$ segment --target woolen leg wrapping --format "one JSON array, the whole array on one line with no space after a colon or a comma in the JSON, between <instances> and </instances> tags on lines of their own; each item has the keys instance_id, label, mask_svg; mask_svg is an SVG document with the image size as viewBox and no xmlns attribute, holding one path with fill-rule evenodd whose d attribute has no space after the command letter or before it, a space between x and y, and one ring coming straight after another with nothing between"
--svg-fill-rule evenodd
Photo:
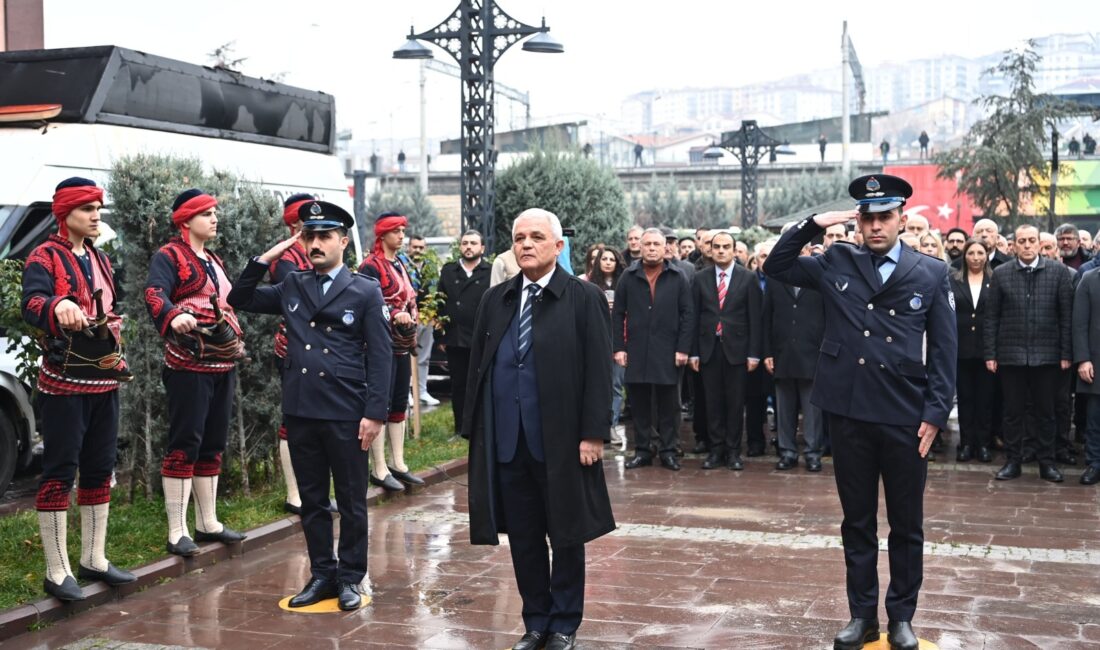
<instances>
[{"instance_id":1,"label":"woolen leg wrapping","mask_svg":"<svg viewBox=\"0 0 1100 650\"><path fill-rule=\"evenodd\" d=\"M286 439L280 439L278 444L281 466L283 471L286 488L286 502L294 506L301 507L301 501L296 476L292 465L289 447Z\"/></svg>"},{"instance_id":2,"label":"woolen leg wrapping","mask_svg":"<svg viewBox=\"0 0 1100 650\"><path fill-rule=\"evenodd\" d=\"M39 528L46 561L46 578L52 583L60 585L66 577L72 575L67 552L67 511L38 511Z\"/></svg>"},{"instance_id":3,"label":"woolen leg wrapping","mask_svg":"<svg viewBox=\"0 0 1100 650\"><path fill-rule=\"evenodd\" d=\"M407 472L408 468L404 459L404 447L406 427L406 422L391 422L386 424L386 432L389 438L391 449L391 453L393 460L393 467L400 472Z\"/></svg>"},{"instance_id":4,"label":"woolen leg wrapping","mask_svg":"<svg viewBox=\"0 0 1100 650\"><path fill-rule=\"evenodd\" d=\"M105 545L109 513L109 502L95 505L83 505L79 507L80 512L82 529L80 565L89 569L106 572L108 568L108 562L105 556Z\"/></svg>"},{"instance_id":5,"label":"woolen leg wrapping","mask_svg":"<svg viewBox=\"0 0 1100 650\"><path fill-rule=\"evenodd\" d=\"M181 537L189 536L186 519L187 508L191 492L193 479L189 478L185 479L162 476L162 482L168 519L168 541L173 544L178 543Z\"/></svg>"},{"instance_id":6,"label":"woolen leg wrapping","mask_svg":"<svg viewBox=\"0 0 1100 650\"><path fill-rule=\"evenodd\" d=\"M218 476L194 476L192 486L194 494L196 530L208 533L221 533L224 527L218 520L216 513L216 499Z\"/></svg>"}]
</instances>

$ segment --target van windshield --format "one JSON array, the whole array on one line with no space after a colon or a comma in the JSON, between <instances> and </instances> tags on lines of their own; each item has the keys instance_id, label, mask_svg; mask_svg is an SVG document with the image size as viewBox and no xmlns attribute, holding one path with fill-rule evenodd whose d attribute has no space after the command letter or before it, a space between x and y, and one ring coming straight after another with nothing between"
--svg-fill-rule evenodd
<instances>
[{"instance_id":1,"label":"van windshield","mask_svg":"<svg viewBox=\"0 0 1100 650\"><path fill-rule=\"evenodd\" d=\"M56 226L51 216L49 203L36 203L28 206L0 205L0 259L24 259L33 249L46 240Z\"/></svg>"}]
</instances>

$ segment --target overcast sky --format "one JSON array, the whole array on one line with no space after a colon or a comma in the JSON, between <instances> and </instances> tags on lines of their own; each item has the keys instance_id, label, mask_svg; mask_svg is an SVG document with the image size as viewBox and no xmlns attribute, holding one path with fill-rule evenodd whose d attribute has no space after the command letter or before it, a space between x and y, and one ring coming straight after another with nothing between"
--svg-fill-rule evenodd
<instances>
[{"instance_id":1,"label":"overcast sky","mask_svg":"<svg viewBox=\"0 0 1100 650\"><path fill-rule=\"evenodd\" d=\"M863 66L948 54L976 56L1011 48L1024 39L1054 33L1100 32L1100 17L1095 0L965 2L958 0L928 0L918 3L800 0L677 0L673 2L597 0L500 0L502 8L519 21L537 25L544 12L553 35L566 46L564 55L524 53L517 43L496 66L496 81L530 92L534 119L582 115L618 117L621 100L629 94L648 89L693 86L738 86L839 64L841 23L845 18ZM353 129L356 139L416 138L419 127L418 64L391 58L412 25L425 32L449 15L457 0L410 0L403 2L312 0L190 0L181 3L146 0L44 0L47 48L112 44L196 63L209 63L207 55L224 42L235 41L242 72L262 78L285 72L284 82L336 95L339 127ZM459 80L438 73L428 72L429 134L434 137L458 135ZM504 107L499 116L505 129L513 115ZM513 109L517 127L523 111L517 106ZM435 48L436 58L451 61L448 55Z\"/></svg>"}]
</instances>

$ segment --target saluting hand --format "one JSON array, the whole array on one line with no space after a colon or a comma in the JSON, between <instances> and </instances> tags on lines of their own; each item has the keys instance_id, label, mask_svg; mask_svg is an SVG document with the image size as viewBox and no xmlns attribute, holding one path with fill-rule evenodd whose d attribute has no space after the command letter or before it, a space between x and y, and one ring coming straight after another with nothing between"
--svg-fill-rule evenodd
<instances>
[{"instance_id":1,"label":"saluting hand","mask_svg":"<svg viewBox=\"0 0 1100 650\"><path fill-rule=\"evenodd\" d=\"M79 306L71 300L66 299L58 302L54 309L54 314L60 326L65 329L72 330L81 330L88 326L88 320Z\"/></svg>"},{"instance_id":2,"label":"saluting hand","mask_svg":"<svg viewBox=\"0 0 1100 650\"><path fill-rule=\"evenodd\" d=\"M585 439L580 442L579 448L580 458L580 463L585 466L590 466L602 459L604 442L599 439Z\"/></svg>"},{"instance_id":3,"label":"saluting hand","mask_svg":"<svg viewBox=\"0 0 1100 650\"><path fill-rule=\"evenodd\" d=\"M369 450L372 443L380 433L383 425L382 421L365 418L362 418L359 425L358 437L361 442L361 449L365 451Z\"/></svg>"},{"instance_id":4,"label":"saluting hand","mask_svg":"<svg viewBox=\"0 0 1100 650\"><path fill-rule=\"evenodd\" d=\"M301 239L301 231L298 231L289 238L278 243L260 256L260 261L269 264L279 259L285 251L291 247Z\"/></svg>"},{"instance_id":5,"label":"saluting hand","mask_svg":"<svg viewBox=\"0 0 1100 650\"><path fill-rule=\"evenodd\" d=\"M925 458L932 445L935 438L939 431L939 427L927 422L921 422L917 435L920 438L919 451L921 458Z\"/></svg>"},{"instance_id":6,"label":"saluting hand","mask_svg":"<svg viewBox=\"0 0 1100 650\"><path fill-rule=\"evenodd\" d=\"M855 209L844 211L835 211L818 214L813 217L813 221L819 226L823 228L827 228L832 225L845 224L851 221L858 219L859 211Z\"/></svg>"}]
</instances>

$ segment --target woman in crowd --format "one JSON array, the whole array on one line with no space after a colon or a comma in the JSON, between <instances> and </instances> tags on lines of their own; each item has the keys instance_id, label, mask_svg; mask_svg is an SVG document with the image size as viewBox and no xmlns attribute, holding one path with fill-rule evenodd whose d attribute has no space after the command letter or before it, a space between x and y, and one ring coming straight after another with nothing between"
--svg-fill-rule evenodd
<instances>
[{"instance_id":1,"label":"woman in crowd","mask_svg":"<svg viewBox=\"0 0 1100 650\"><path fill-rule=\"evenodd\" d=\"M962 254L964 261L963 267L951 273L951 286L955 298L958 339L957 385L960 443L957 452L957 462L967 462L976 457L983 462L991 462L991 428L993 413L993 400L996 377L985 369L983 342L983 330L985 309L992 273L988 265L989 253L981 239L970 239L965 243Z\"/></svg>"},{"instance_id":2,"label":"woman in crowd","mask_svg":"<svg viewBox=\"0 0 1100 650\"><path fill-rule=\"evenodd\" d=\"M605 292L610 308L613 302L614 290L620 276L625 268L625 263L620 253L612 248L600 247L598 261L589 271L588 280ZM618 424L622 409L625 368L609 360L612 367L612 383L613 395L612 408L613 414L611 435L613 443L618 443L621 449L625 450L626 444L625 430Z\"/></svg>"},{"instance_id":3,"label":"woman in crowd","mask_svg":"<svg viewBox=\"0 0 1100 650\"><path fill-rule=\"evenodd\" d=\"M932 232L925 232L920 238L919 251L925 254L950 263L946 256L945 249L939 236Z\"/></svg>"},{"instance_id":4,"label":"woman in crowd","mask_svg":"<svg viewBox=\"0 0 1100 650\"><path fill-rule=\"evenodd\" d=\"M590 246L586 252L584 269L584 273L577 276L580 279L587 280L592 277L593 270L600 258L605 247L603 244L596 243Z\"/></svg>"}]
</instances>

